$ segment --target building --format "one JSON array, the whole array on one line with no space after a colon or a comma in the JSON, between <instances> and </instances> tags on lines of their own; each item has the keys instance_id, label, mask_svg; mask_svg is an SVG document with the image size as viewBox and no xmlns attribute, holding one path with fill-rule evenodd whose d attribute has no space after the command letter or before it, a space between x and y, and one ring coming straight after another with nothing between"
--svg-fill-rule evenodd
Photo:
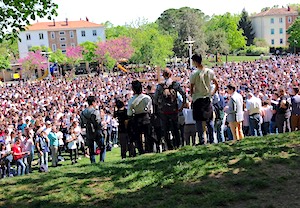
<instances>
[{"instance_id":1,"label":"building","mask_svg":"<svg viewBox=\"0 0 300 208\"><path fill-rule=\"evenodd\" d=\"M90 41L94 42L100 40L105 40L105 29L103 25L94 23L87 21L82 20L78 21L70 21L69 22L67 18L65 21L55 22L55 20L52 22L40 22L29 25L25 31L21 32L19 36L21 41L18 42L20 58L26 57L28 52L31 47L36 46L45 46L50 48L54 52L60 48L64 54L67 47L74 47L85 41Z\"/></svg>"},{"instance_id":2,"label":"building","mask_svg":"<svg viewBox=\"0 0 300 208\"><path fill-rule=\"evenodd\" d=\"M266 11L261 12L252 16L252 23L256 38L262 38L266 40L270 47L284 47L288 46L288 35L286 32L290 26L296 19L298 15L298 11L294 11L289 7L287 8L272 8Z\"/></svg>"}]
</instances>

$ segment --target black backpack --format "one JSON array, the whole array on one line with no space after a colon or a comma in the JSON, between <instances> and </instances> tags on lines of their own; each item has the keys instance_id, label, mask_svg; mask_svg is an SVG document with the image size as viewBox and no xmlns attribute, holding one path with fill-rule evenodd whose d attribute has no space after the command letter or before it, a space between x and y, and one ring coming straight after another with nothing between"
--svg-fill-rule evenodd
<instances>
[{"instance_id":1,"label":"black backpack","mask_svg":"<svg viewBox=\"0 0 300 208\"><path fill-rule=\"evenodd\" d=\"M169 86L168 86L165 84L161 84L162 88L163 88L163 92L161 96L161 111L167 113L174 113L178 111L177 95L177 91L174 88L174 82L171 82L173 83Z\"/></svg>"}]
</instances>

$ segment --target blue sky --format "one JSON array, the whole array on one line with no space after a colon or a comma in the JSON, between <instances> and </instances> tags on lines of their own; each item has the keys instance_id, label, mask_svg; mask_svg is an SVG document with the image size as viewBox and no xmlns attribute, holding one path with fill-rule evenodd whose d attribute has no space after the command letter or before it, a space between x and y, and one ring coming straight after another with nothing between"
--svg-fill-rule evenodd
<instances>
[{"instance_id":1,"label":"blue sky","mask_svg":"<svg viewBox=\"0 0 300 208\"><path fill-rule=\"evenodd\" d=\"M129 24L139 19L145 19L149 22L155 21L160 15L164 11L170 8L174 8L176 9L187 6L193 8L197 8L204 12L206 15L221 14L228 12L238 14L244 7L249 13L260 12L261 8L274 5L285 6L290 3L300 3L299 0L110 0L106 1L96 0L54 0L59 6L58 12L59 16L55 18L58 21L63 21L66 17L70 20L79 20L80 18L84 19L88 16L89 21L97 23L103 23L109 21L115 25L123 25L127 23ZM39 21L45 21L44 19Z\"/></svg>"}]
</instances>

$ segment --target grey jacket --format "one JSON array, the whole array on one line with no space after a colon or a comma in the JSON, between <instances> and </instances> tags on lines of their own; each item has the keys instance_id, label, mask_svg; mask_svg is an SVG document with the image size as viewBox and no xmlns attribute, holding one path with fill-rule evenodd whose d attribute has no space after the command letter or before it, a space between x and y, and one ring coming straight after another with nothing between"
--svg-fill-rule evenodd
<instances>
[{"instance_id":1,"label":"grey jacket","mask_svg":"<svg viewBox=\"0 0 300 208\"><path fill-rule=\"evenodd\" d=\"M227 116L227 122L235 122L233 121L239 122L243 121L244 117L243 116L243 98L240 93L234 92L231 97L229 102L228 105L229 108L226 110Z\"/></svg>"},{"instance_id":2,"label":"grey jacket","mask_svg":"<svg viewBox=\"0 0 300 208\"><path fill-rule=\"evenodd\" d=\"M80 122L81 128L86 128L86 136L87 139L92 139L91 137L92 133L88 131L88 127L87 129L86 126L88 122L88 119L92 119L91 120L94 125L96 129L94 130L99 131L101 131L101 120L100 111L92 107L88 107L88 108L81 112L80 117Z\"/></svg>"}]
</instances>

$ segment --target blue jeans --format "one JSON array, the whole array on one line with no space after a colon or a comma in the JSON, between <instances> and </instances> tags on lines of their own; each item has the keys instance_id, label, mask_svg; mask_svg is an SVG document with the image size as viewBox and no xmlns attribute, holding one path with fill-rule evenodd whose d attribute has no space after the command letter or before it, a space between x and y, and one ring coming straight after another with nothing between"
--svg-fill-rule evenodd
<instances>
[{"instance_id":1,"label":"blue jeans","mask_svg":"<svg viewBox=\"0 0 300 208\"><path fill-rule=\"evenodd\" d=\"M277 131L276 122L275 121L271 121L270 124L269 128L270 126L270 133L274 134L278 132Z\"/></svg>"},{"instance_id":2,"label":"blue jeans","mask_svg":"<svg viewBox=\"0 0 300 208\"><path fill-rule=\"evenodd\" d=\"M47 168L48 168L48 152L43 152L43 154L42 156L39 152L38 156L39 155L40 162L40 166L43 165Z\"/></svg>"},{"instance_id":3,"label":"blue jeans","mask_svg":"<svg viewBox=\"0 0 300 208\"><path fill-rule=\"evenodd\" d=\"M258 136L262 136L262 133L260 121L260 116L261 118L260 114L253 114L255 115L251 115L250 114L249 119L250 135L253 136L255 136L255 130L257 135Z\"/></svg>"},{"instance_id":4,"label":"blue jeans","mask_svg":"<svg viewBox=\"0 0 300 208\"><path fill-rule=\"evenodd\" d=\"M233 140L233 135L230 128L229 129L229 125L226 130L228 138L228 142L229 141Z\"/></svg>"},{"instance_id":5,"label":"blue jeans","mask_svg":"<svg viewBox=\"0 0 300 208\"><path fill-rule=\"evenodd\" d=\"M100 147L100 162L104 162L106 154L106 149L105 140L106 139L102 138L97 141L96 142L97 146ZM95 146L94 141L90 141L88 146L89 148L90 159L91 163L95 163L96 162L94 144Z\"/></svg>"},{"instance_id":6,"label":"blue jeans","mask_svg":"<svg viewBox=\"0 0 300 208\"><path fill-rule=\"evenodd\" d=\"M23 159L19 159L16 161L17 167L17 174L20 175L24 175L25 173L26 166L23 161Z\"/></svg>"},{"instance_id":7,"label":"blue jeans","mask_svg":"<svg viewBox=\"0 0 300 208\"><path fill-rule=\"evenodd\" d=\"M203 121L198 121L200 120L196 121L196 129L198 133L199 141L200 139L200 144L204 144L204 140L203 135L204 131L203 130L202 122L205 122L207 126L208 132L209 141L208 142L212 144L213 142L214 144L214 124L213 120Z\"/></svg>"},{"instance_id":8,"label":"blue jeans","mask_svg":"<svg viewBox=\"0 0 300 208\"><path fill-rule=\"evenodd\" d=\"M216 120L215 121L215 129L217 136L218 143L224 142L225 141L224 132L223 128L225 127L222 126L223 124L222 120L218 119Z\"/></svg>"}]
</instances>

